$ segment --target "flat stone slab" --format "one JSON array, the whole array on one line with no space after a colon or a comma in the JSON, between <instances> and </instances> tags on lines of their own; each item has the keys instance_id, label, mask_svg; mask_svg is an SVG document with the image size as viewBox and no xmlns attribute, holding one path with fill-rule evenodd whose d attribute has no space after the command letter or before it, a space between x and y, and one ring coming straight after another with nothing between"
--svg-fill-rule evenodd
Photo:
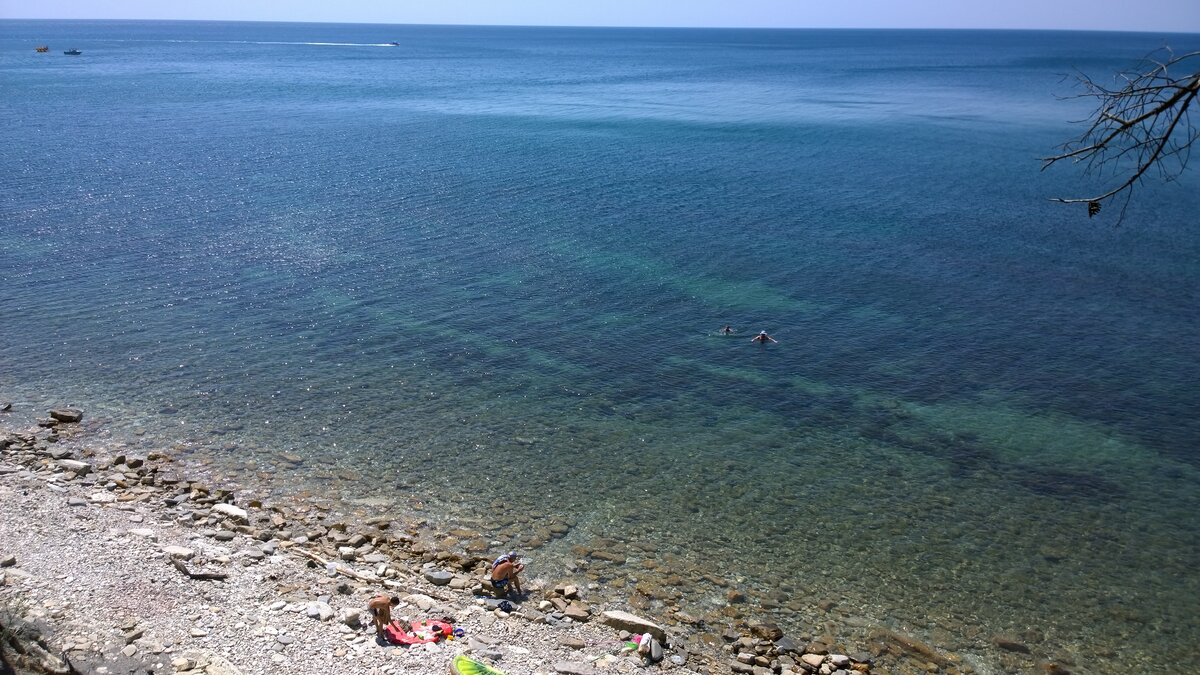
<instances>
[{"instance_id":1,"label":"flat stone slab","mask_svg":"<svg viewBox=\"0 0 1200 675\"><path fill-rule=\"evenodd\" d=\"M190 560L194 557L195 553L192 549L180 546L166 546L162 549L169 557L184 560Z\"/></svg>"},{"instance_id":2,"label":"flat stone slab","mask_svg":"<svg viewBox=\"0 0 1200 675\"><path fill-rule=\"evenodd\" d=\"M600 622L618 629L628 631L632 633L649 633L661 642L666 642L666 635L664 629L657 624L627 612L616 610L611 610L603 613L600 618Z\"/></svg>"},{"instance_id":3,"label":"flat stone slab","mask_svg":"<svg viewBox=\"0 0 1200 675\"><path fill-rule=\"evenodd\" d=\"M76 423L81 421L83 415L83 411L76 408L65 407L49 410L50 417L61 422L68 423Z\"/></svg>"},{"instance_id":4,"label":"flat stone slab","mask_svg":"<svg viewBox=\"0 0 1200 675\"><path fill-rule=\"evenodd\" d=\"M435 586L444 586L450 584L454 577L452 573L442 570L431 569L426 571L424 574L425 579Z\"/></svg>"},{"instance_id":5,"label":"flat stone slab","mask_svg":"<svg viewBox=\"0 0 1200 675\"><path fill-rule=\"evenodd\" d=\"M234 505L226 503L218 503L211 508L212 512L221 514L236 520L248 522L248 512Z\"/></svg>"},{"instance_id":6,"label":"flat stone slab","mask_svg":"<svg viewBox=\"0 0 1200 675\"><path fill-rule=\"evenodd\" d=\"M79 475L85 475L92 471L92 466L88 463L76 460L66 459L57 460L57 465L65 471L69 471Z\"/></svg>"}]
</instances>

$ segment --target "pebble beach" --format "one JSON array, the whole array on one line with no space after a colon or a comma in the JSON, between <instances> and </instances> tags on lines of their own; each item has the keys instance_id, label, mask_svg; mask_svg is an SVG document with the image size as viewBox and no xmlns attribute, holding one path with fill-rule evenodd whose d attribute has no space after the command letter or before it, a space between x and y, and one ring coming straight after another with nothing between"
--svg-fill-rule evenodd
<instances>
[{"instance_id":1,"label":"pebble beach","mask_svg":"<svg viewBox=\"0 0 1200 675\"><path fill-rule=\"evenodd\" d=\"M79 409L55 409L31 428L1 428L0 439L0 595L6 629L24 625L40 634L44 648L24 655L46 672L147 673L447 673L456 654L466 653L511 675L655 672L848 675L852 672L973 672L958 658L901 635L877 636L872 651L854 650L833 635L784 635L776 624L734 620L724 626L684 624L679 617L643 616L606 598L599 584L569 579L550 583L535 575L525 581L525 593L505 612L486 587L489 553L468 553L461 542L477 539L477 532L435 526L405 513L374 513L328 502L273 504L239 497L237 487L212 484L163 451L135 457L103 445ZM365 608L368 599L382 592L402 599L393 617L446 620L462 631L455 639L405 647L378 641ZM654 656L627 649L630 638L647 633L653 636ZM609 564L622 562L618 553L582 549L581 557ZM635 569L629 579L647 595L659 595Z\"/></svg>"}]
</instances>

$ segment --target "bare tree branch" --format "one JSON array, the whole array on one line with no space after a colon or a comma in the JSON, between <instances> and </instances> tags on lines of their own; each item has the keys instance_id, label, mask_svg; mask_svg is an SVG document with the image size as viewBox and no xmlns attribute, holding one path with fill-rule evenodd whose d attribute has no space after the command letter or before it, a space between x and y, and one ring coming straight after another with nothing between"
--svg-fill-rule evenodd
<instances>
[{"instance_id":1,"label":"bare tree branch","mask_svg":"<svg viewBox=\"0 0 1200 675\"><path fill-rule=\"evenodd\" d=\"M1174 180L1186 169L1192 145L1198 140L1198 131L1192 120L1189 109L1200 93L1200 51L1177 56L1168 48L1161 51L1164 58L1147 57L1137 68L1119 73L1114 78L1122 87L1111 89L1080 73L1076 78L1085 91L1077 96L1095 99L1097 106L1085 123L1089 126L1079 137L1061 146L1062 152L1043 159L1043 170L1064 160L1083 165L1083 174L1124 176L1117 184L1103 193L1088 197L1051 199L1061 203L1087 203L1089 216L1096 216L1104 202L1124 192L1126 207L1134 188L1152 168L1166 181ZM1188 73L1181 76L1171 75L1171 69Z\"/></svg>"}]
</instances>

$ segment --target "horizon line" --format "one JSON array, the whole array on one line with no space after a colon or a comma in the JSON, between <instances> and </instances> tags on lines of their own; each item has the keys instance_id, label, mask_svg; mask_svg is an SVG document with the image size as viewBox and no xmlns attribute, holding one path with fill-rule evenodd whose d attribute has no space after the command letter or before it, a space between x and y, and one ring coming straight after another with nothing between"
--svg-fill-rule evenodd
<instances>
[{"instance_id":1,"label":"horizon line","mask_svg":"<svg viewBox=\"0 0 1200 675\"><path fill-rule=\"evenodd\" d=\"M1155 29L1128 29L1124 30L1089 28L969 27L938 27L820 26L772 26L750 25L728 26L650 25L535 24L505 23L476 24L466 23L421 23L354 21L265 20L259 19L178 19L142 18L53 17L14 17L0 16L0 21L115 21L134 22L227 23L334 25L455 27L498 28L546 28L662 30L823 30L936 31L1009 31L1048 32L1115 33L1166 33L1176 35L1200 35L1200 31Z\"/></svg>"}]
</instances>

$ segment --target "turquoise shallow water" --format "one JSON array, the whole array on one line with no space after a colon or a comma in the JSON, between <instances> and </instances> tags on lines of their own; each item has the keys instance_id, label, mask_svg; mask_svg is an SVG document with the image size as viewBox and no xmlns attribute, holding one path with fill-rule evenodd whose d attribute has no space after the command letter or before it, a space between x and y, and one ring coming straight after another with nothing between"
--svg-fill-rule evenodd
<instances>
[{"instance_id":1,"label":"turquoise shallow water","mask_svg":"<svg viewBox=\"0 0 1200 675\"><path fill-rule=\"evenodd\" d=\"M1198 37L1083 33L517 29L276 24L0 22L0 393L31 410L66 399L84 405L136 444L175 446L216 460L233 473L258 470L279 493L305 489L427 500L469 519L500 498L522 513L569 517L572 535L536 554L548 578L569 558L567 546L603 536L639 542L742 578L749 591L835 599L851 613L917 633L999 670L991 635L1038 631L1037 654L1070 656L1087 672L1143 671L1152 658L1200 668L1194 638L1200 613L1198 284L1197 175L1142 189L1120 228L1045 199L1087 187L1073 171L1039 172L1037 159L1078 130L1065 122L1085 116L1062 73L1111 73L1166 41L1182 52ZM686 602L710 611L724 603L724 590L696 587ZM781 343L760 349L747 338L767 328ZM817 619L792 612L783 620L806 626ZM278 458L282 451L307 458L299 467Z\"/></svg>"}]
</instances>

